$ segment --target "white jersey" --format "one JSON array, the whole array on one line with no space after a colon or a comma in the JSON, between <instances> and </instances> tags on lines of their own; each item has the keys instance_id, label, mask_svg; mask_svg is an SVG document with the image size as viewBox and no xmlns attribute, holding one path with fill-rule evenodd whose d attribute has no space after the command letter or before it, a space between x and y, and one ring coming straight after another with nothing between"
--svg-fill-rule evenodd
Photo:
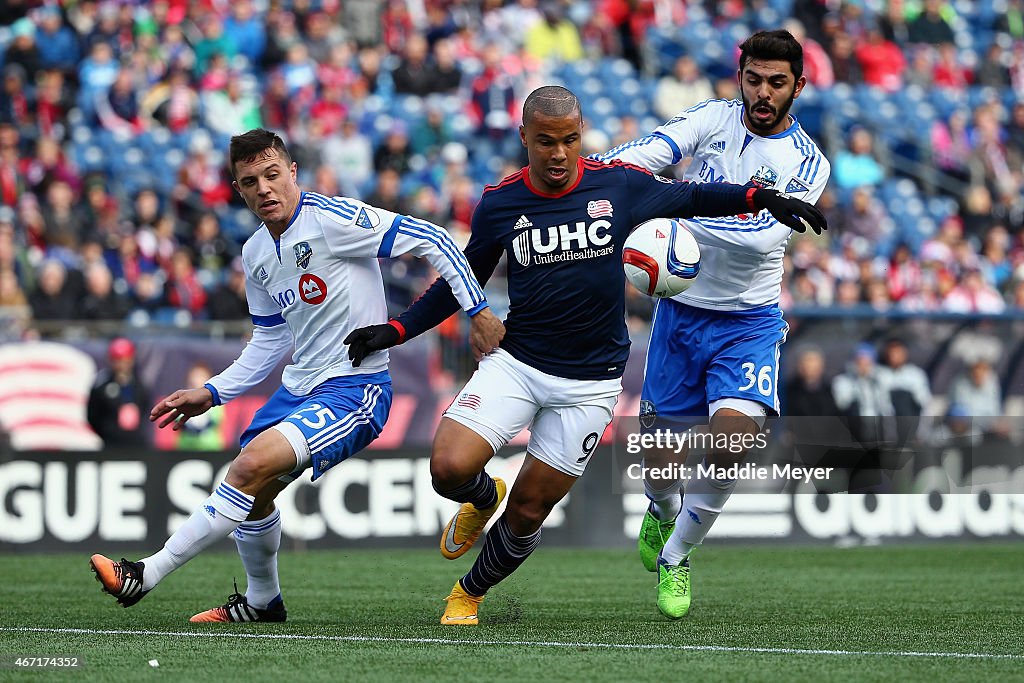
<instances>
[{"instance_id":1,"label":"white jersey","mask_svg":"<svg viewBox=\"0 0 1024 683\"><path fill-rule=\"evenodd\" d=\"M248 305L255 326L252 339L232 366L209 381L216 403L226 402L262 381L288 351L293 349L292 362L283 372L282 385L294 395L306 395L327 379L340 376L375 373L387 369L388 355L386 351L369 354L357 368L352 366L344 340L353 329L386 322L388 318L382 277L377 258L410 254L426 257L448 283L463 309L473 315L488 304L463 254L445 230L431 223L366 205L358 200L303 192L296 213L278 242L263 226L245 242L242 250Z\"/></svg>"},{"instance_id":2,"label":"white jersey","mask_svg":"<svg viewBox=\"0 0 1024 683\"><path fill-rule=\"evenodd\" d=\"M683 177L691 182L727 182L741 184L752 182L762 187L773 188L813 204L823 192L830 173L830 164L796 120L784 132L766 138L750 132L743 123L743 103L738 100L708 100L682 112L647 136L621 145L598 157L604 161L619 159L654 171L693 157ZM766 210L755 216L689 219L684 221L701 247L701 272L689 290L673 298L688 305L717 310L745 310L779 302L781 292L784 252L792 229L775 220Z\"/></svg>"}]
</instances>

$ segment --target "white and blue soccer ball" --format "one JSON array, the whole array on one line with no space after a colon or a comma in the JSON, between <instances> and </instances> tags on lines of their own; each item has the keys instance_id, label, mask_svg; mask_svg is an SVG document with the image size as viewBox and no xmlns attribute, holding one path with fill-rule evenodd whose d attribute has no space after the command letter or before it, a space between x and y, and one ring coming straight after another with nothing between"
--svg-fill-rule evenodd
<instances>
[{"instance_id":1,"label":"white and blue soccer ball","mask_svg":"<svg viewBox=\"0 0 1024 683\"><path fill-rule=\"evenodd\" d=\"M657 218L642 223L626 238L622 256L624 269L627 280L642 293L658 298L672 297L685 291L692 285L700 270L700 249L692 234L678 220L667 218Z\"/></svg>"}]
</instances>

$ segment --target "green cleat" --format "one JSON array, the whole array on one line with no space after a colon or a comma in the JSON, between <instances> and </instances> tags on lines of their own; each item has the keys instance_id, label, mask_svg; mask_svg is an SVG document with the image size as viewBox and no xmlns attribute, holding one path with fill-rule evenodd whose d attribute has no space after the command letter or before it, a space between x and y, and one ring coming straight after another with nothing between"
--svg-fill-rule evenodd
<instances>
[{"instance_id":1,"label":"green cleat","mask_svg":"<svg viewBox=\"0 0 1024 683\"><path fill-rule=\"evenodd\" d=\"M658 563L659 578L658 591L658 608L665 616L671 619L678 619L683 617L688 613L691 602L690 577L690 569L688 559L679 565L669 565L659 558Z\"/></svg>"},{"instance_id":2,"label":"green cleat","mask_svg":"<svg viewBox=\"0 0 1024 683\"><path fill-rule=\"evenodd\" d=\"M658 557L675 526L675 519L667 521L660 521L653 515L650 505L644 516L637 543L637 547L644 567L651 572L657 572Z\"/></svg>"}]
</instances>

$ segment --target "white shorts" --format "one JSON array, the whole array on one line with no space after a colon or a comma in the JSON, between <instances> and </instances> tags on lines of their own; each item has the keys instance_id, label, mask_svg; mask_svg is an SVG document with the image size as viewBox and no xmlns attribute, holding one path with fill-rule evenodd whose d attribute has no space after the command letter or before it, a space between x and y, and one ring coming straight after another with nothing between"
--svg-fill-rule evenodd
<instances>
[{"instance_id":1,"label":"white shorts","mask_svg":"<svg viewBox=\"0 0 1024 683\"><path fill-rule=\"evenodd\" d=\"M445 416L471 429L487 441L496 452L524 428L530 426L531 437L528 446L528 452L542 462L564 473L577 477L581 475L613 416L613 410L621 389L621 379L597 380L580 380L557 377L542 372L516 359L504 350L500 349L482 359L477 371L446 411Z\"/></svg>"}]
</instances>

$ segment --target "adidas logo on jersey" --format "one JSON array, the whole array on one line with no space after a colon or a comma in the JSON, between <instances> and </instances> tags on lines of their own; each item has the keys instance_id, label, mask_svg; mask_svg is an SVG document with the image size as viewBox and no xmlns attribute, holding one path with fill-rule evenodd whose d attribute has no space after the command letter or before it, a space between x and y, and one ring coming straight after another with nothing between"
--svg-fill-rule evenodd
<instances>
[{"instance_id":1,"label":"adidas logo on jersey","mask_svg":"<svg viewBox=\"0 0 1024 683\"><path fill-rule=\"evenodd\" d=\"M709 149L713 152L719 154L724 153L726 146L726 141L714 141L709 144Z\"/></svg>"},{"instance_id":2,"label":"adidas logo on jersey","mask_svg":"<svg viewBox=\"0 0 1024 683\"><path fill-rule=\"evenodd\" d=\"M516 231L528 228L533 226L533 224L525 215L521 215L515 224L513 230Z\"/></svg>"},{"instance_id":3,"label":"adidas logo on jersey","mask_svg":"<svg viewBox=\"0 0 1024 683\"><path fill-rule=\"evenodd\" d=\"M269 279L267 272L264 267L261 267L257 274L257 278L262 282L264 282Z\"/></svg>"}]
</instances>

